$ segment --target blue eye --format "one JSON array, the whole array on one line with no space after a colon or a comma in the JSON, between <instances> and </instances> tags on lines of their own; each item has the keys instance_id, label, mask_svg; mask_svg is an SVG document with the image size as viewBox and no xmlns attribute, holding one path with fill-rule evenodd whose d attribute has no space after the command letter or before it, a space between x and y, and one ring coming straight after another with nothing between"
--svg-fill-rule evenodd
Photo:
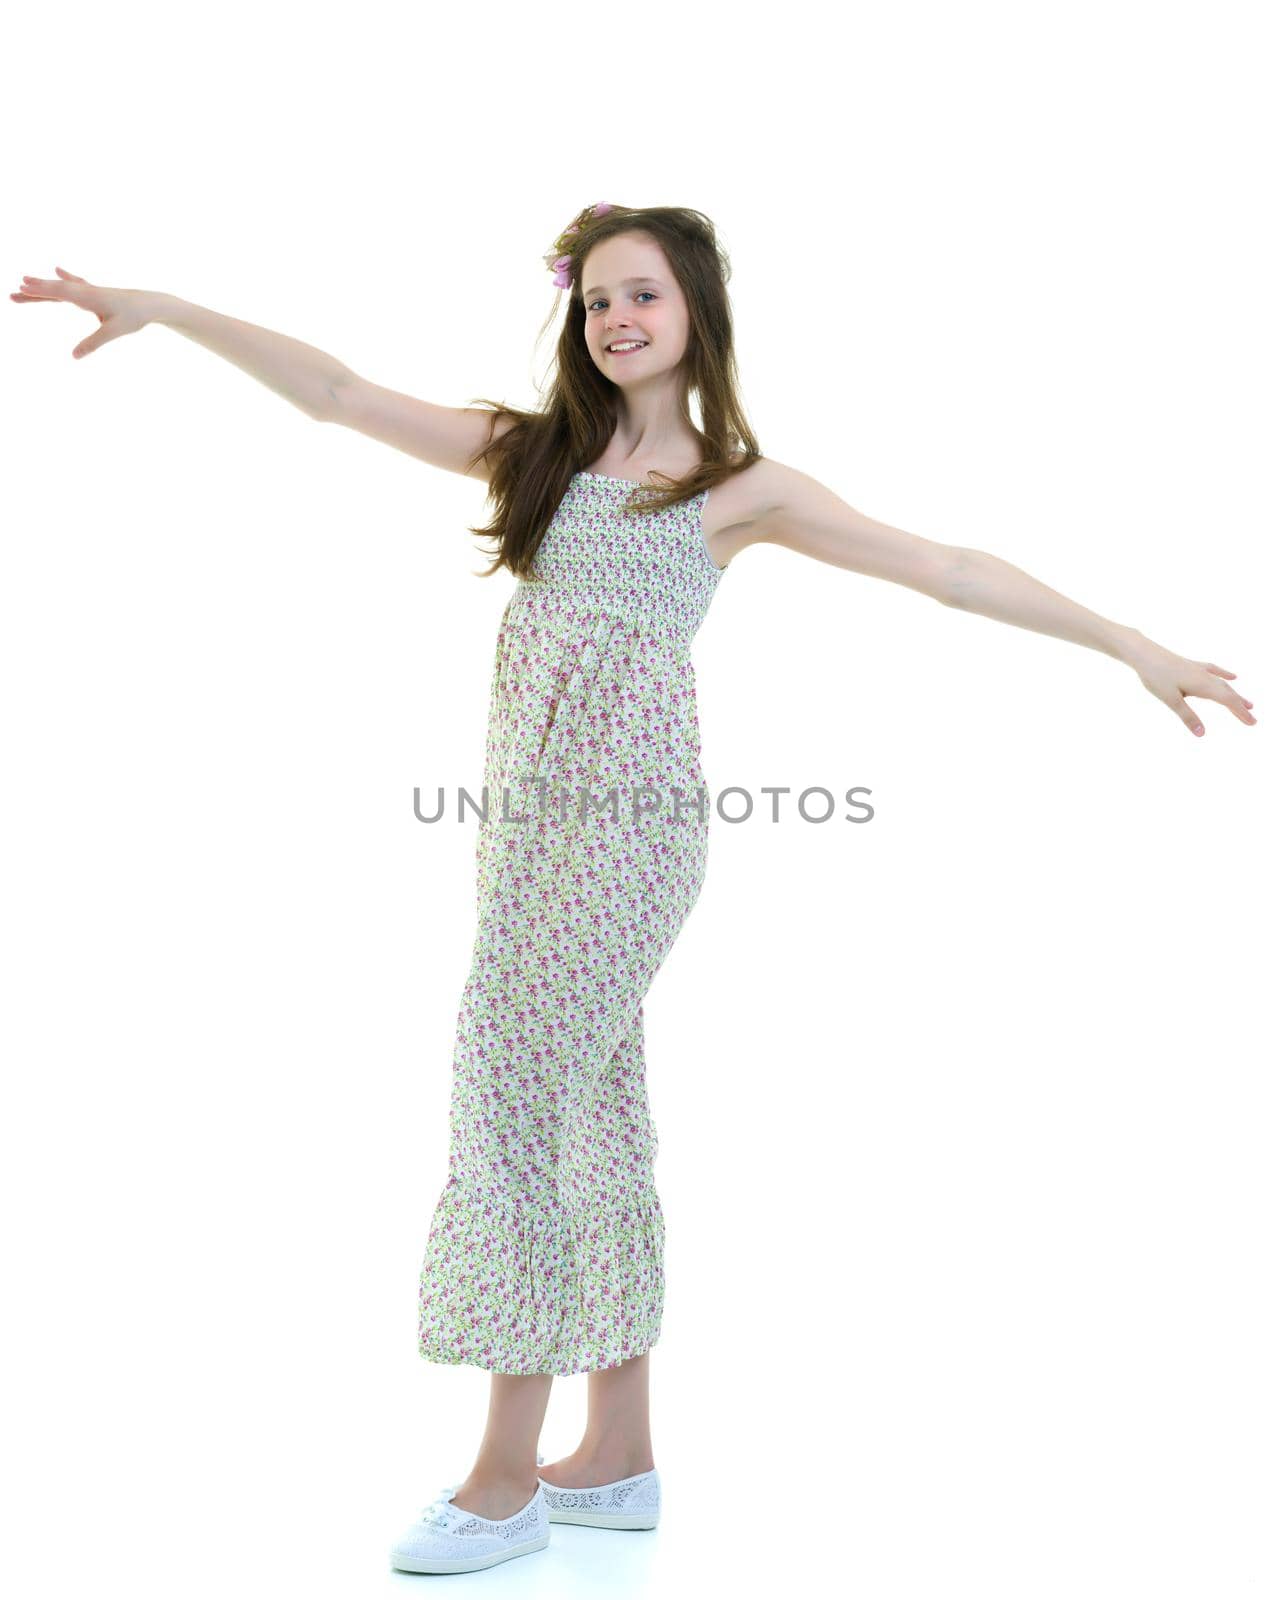
<instances>
[{"instance_id":1,"label":"blue eye","mask_svg":"<svg viewBox=\"0 0 1280 1600\"><path fill-rule=\"evenodd\" d=\"M596 300L585 308L589 311L594 309L597 305L601 304L601 300ZM640 291L640 294L647 295L651 298L657 298L656 292L648 291Z\"/></svg>"}]
</instances>

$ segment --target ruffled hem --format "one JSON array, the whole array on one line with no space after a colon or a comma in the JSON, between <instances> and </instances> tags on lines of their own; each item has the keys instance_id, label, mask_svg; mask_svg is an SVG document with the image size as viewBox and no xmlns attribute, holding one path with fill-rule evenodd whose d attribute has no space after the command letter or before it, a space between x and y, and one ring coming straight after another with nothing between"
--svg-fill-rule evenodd
<instances>
[{"instance_id":1,"label":"ruffled hem","mask_svg":"<svg viewBox=\"0 0 1280 1600\"><path fill-rule=\"evenodd\" d=\"M540 1368L527 1372L505 1365L492 1366L489 1359L481 1359L451 1352L447 1349L419 1343L419 1353L425 1359L439 1364L468 1365L502 1375L532 1375L536 1372L543 1375L568 1376L603 1370L621 1365L623 1361L645 1354L657 1343L656 1339L642 1349L624 1350L617 1360L580 1366L576 1365L556 1369Z\"/></svg>"},{"instance_id":2,"label":"ruffled hem","mask_svg":"<svg viewBox=\"0 0 1280 1600\"><path fill-rule=\"evenodd\" d=\"M660 1202L651 1184L622 1199L614 1192L574 1207L558 1206L548 1215L536 1215L518 1204L468 1197L451 1177L437 1204L419 1278L418 1348L423 1359L515 1375L548 1374L566 1376L609 1368L648 1351L658 1340L663 1312L665 1224Z\"/></svg>"}]
</instances>

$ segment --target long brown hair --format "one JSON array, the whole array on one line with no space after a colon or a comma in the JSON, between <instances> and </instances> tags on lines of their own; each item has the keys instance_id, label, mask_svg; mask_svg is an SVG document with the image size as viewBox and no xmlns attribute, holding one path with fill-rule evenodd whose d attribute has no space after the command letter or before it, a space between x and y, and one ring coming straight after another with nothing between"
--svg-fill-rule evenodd
<instances>
[{"instance_id":1,"label":"long brown hair","mask_svg":"<svg viewBox=\"0 0 1280 1600\"><path fill-rule=\"evenodd\" d=\"M497 542L486 577L503 568L528 578L535 553L575 473L599 458L612 438L618 416L618 391L599 371L586 348L582 271L587 254L596 244L617 233L642 231L662 248L688 305L689 332L681 369L684 380L683 415L693 428L688 394L698 393L704 460L681 480L655 471L650 477L665 481L639 487L628 508L653 512L667 508L744 470L761 456L740 399L728 292L729 261L709 219L699 211L677 207L613 208L599 216L588 206L557 243L570 258L571 286L546 398L532 412L484 398L471 403L493 409L487 444L468 463L489 462L489 497L496 507L492 523L468 531Z\"/></svg>"}]
</instances>

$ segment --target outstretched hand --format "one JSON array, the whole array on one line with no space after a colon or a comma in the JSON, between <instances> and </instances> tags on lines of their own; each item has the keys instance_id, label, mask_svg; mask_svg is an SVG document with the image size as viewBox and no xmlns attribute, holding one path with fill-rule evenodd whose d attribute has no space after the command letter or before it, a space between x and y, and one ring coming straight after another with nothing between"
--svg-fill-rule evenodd
<instances>
[{"instance_id":1,"label":"outstretched hand","mask_svg":"<svg viewBox=\"0 0 1280 1600\"><path fill-rule=\"evenodd\" d=\"M97 286L57 266L58 279L50 280L24 275L22 290L9 296L15 302L63 301L71 303L91 312L99 318L100 326L72 350L73 357L78 358L121 336L136 331L149 322L148 297L145 291Z\"/></svg>"},{"instance_id":2,"label":"outstretched hand","mask_svg":"<svg viewBox=\"0 0 1280 1600\"><path fill-rule=\"evenodd\" d=\"M1252 702L1243 698L1223 680L1236 677L1235 673L1209 662L1196 661L1178 655L1139 634L1134 643L1125 651L1125 660L1134 669L1143 685L1182 720L1195 735L1203 735L1204 727L1184 697L1191 696L1213 699L1226 706L1246 725L1254 725L1257 719L1251 713Z\"/></svg>"}]
</instances>

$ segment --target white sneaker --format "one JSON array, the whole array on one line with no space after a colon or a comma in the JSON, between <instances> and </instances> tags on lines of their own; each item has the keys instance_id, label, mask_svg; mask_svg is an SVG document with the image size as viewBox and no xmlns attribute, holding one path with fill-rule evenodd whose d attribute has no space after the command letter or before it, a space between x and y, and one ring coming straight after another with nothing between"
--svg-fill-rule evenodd
<instances>
[{"instance_id":1,"label":"white sneaker","mask_svg":"<svg viewBox=\"0 0 1280 1600\"><path fill-rule=\"evenodd\" d=\"M452 1503L457 1484L442 1490L432 1504L425 1508L391 1551L391 1565L394 1570L423 1573L456 1573L490 1567L509 1559L546 1548L549 1543L549 1512L541 1486L527 1505L508 1518L496 1521L486 1519Z\"/></svg>"},{"instance_id":2,"label":"white sneaker","mask_svg":"<svg viewBox=\"0 0 1280 1600\"><path fill-rule=\"evenodd\" d=\"M602 1485L583 1488L565 1488L540 1480L542 1492L546 1499L549 1521L618 1529L652 1529L658 1525L661 1506L660 1480L655 1468L647 1472ZM541 1467L544 1458L539 1453L536 1463Z\"/></svg>"}]
</instances>

